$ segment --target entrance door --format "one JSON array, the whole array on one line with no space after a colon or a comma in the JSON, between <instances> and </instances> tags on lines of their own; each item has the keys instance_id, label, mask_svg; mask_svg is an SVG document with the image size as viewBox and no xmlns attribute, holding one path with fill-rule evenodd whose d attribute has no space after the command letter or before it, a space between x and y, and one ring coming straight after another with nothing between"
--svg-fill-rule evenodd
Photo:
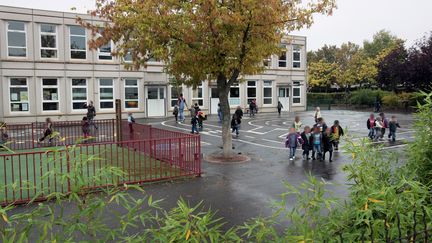
<instances>
[{"instance_id":1,"label":"entrance door","mask_svg":"<svg viewBox=\"0 0 432 243\"><path fill-rule=\"evenodd\" d=\"M290 109L290 98L289 94L290 92L290 88L288 87L279 87L278 92L278 98L281 103L282 103L283 107L282 111L289 111Z\"/></svg>"},{"instance_id":2,"label":"entrance door","mask_svg":"<svg viewBox=\"0 0 432 243\"><path fill-rule=\"evenodd\" d=\"M210 114L217 114L219 101L219 97L217 88L211 88L210 105Z\"/></svg>"},{"instance_id":3,"label":"entrance door","mask_svg":"<svg viewBox=\"0 0 432 243\"><path fill-rule=\"evenodd\" d=\"M166 111L165 98L165 87L155 86L151 86L147 87L147 116L150 117L160 117L165 116Z\"/></svg>"}]
</instances>

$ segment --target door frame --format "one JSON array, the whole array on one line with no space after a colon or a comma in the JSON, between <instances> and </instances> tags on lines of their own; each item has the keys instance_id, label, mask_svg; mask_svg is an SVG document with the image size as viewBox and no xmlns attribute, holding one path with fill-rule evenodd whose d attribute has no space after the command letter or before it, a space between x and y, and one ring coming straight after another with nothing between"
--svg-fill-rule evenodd
<instances>
[{"instance_id":1,"label":"door frame","mask_svg":"<svg viewBox=\"0 0 432 243\"><path fill-rule=\"evenodd\" d=\"M165 85L146 85L145 88L145 100L146 116L147 118L158 117L166 117L167 115L167 86ZM163 107L164 111L162 116L150 116L149 113L149 106L148 89L150 88L157 88L158 90L158 99L156 100L162 100L160 97L160 89L163 88L164 90L164 96L163 101L164 99L163 105L164 103Z\"/></svg>"}]
</instances>

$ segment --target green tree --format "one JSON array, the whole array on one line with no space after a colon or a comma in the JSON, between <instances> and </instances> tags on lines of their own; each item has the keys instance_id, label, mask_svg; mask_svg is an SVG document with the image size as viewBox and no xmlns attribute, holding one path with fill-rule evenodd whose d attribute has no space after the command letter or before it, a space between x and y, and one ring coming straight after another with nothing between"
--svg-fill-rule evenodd
<instances>
[{"instance_id":1,"label":"green tree","mask_svg":"<svg viewBox=\"0 0 432 243\"><path fill-rule=\"evenodd\" d=\"M337 64L335 63L331 63L327 62L324 60L320 60L317 62L313 62L309 64L308 71L308 83L310 87L326 87L326 92L327 92L331 85L335 84L339 75L339 69Z\"/></svg>"},{"instance_id":2,"label":"green tree","mask_svg":"<svg viewBox=\"0 0 432 243\"><path fill-rule=\"evenodd\" d=\"M315 51L309 51L308 54L308 62L311 63L317 62L321 60L323 60L329 63L333 63L336 62L336 53L338 52L339 48L335 45L324 45L323 47Z\"/></svg>"},{"instance_id":3,"label":"green tree","mask_svg":"<svg viewBox=\"0 0 432 243\"><path fill-rule=\"evenodd\" d=\"M363 51L361 50L354 54L349 62L346 72L349 72L349 76L352 80L351 84L352 83L359 85L361 87L364 85L371 85L376 83L376 77L378 72L376 59L367 57Z\"/></svg>"},{"instance_id":4,"label":"green tree","mask_svg":"<svg viewBox=\"0 0 432 243\"><path fill-rule=\"evenodd\" d=\"M390 31L382 30L380 30L380 31L374 34L372 41L365 40L363 43L363 48L366 56L370 58L374 58L376 57L384 50L392 47L400 41L401 39L394 35L392 35Z\"/></svg>"},{"instance_id":5,"label":"green tree","mask_svg":"<svg viewBox=\"0 0 432 243\"><path fill-rule=\"evenodd\" d=\"M112 40L117 43L117 51L113 54L131 53L134 67L144 66L151 52L155 58L163 61L169 74L188 86L199 86L203 80L216 80L223 117L222 128L223 156L232 156L232 139L230 131L230 111L228 97L230 86L242 80L238 78L263 72L263 59L269 56L280 52L280 43L290 31L311 26L315 12L330 15L335 7L335 0L326 0L304 1L296 0L290 1L270 0L266 1L256 0L235 1L215 0L157 0L135 1L122 0L118 1L104 0L96 0L97 9L91 14L107 21L102 32L96 24L80 22L95 32L101 32L100 37L89 44L94 48Z\"/></svg>"}]
</instances>

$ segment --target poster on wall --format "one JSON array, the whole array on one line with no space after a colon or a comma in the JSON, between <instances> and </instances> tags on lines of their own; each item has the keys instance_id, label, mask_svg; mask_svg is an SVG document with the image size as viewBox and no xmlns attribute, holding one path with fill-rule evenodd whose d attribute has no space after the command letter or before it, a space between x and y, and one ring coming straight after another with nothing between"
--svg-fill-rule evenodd
<instances>
[{"instance_id":1,"label":"poster on wall","mask_svg":"<svg viewBox=\"0 0 432 243\"><path fill-rule=\"evenodd\" d=\"M21 91L20 94L20 101L27 101L28 99L28 92L26 91Z\"/></svg>"},{"instance_id":2,"label":"poster on wall","mask_svg":"<svg viewBox=\"0 0 432 243\"><path fill-rule=\"evenodd\" d=\"M22 111L28 111L28 104L26 103L22 103Z\"/></svg>"},{"instance_id":3,"label":"poster on wall","mask_svg":"<svg viewBox=\"0 0 432 243\"><path fill-rule=\"evenodd\" d=\"M11 101L18 101L18 94L16 93L11 93Z\"/></svg>"}]
</instances>

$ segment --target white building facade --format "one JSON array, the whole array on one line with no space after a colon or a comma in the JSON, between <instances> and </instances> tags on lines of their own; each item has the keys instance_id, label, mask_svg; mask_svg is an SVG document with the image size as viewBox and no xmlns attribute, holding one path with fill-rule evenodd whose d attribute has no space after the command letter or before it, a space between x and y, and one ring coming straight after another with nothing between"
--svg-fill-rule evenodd
<instances>
[{"instance_id":1,"label":"white building facade","mask_svg":"<svg viewBox=\"0 0 432 243\"><path fill-rule=\"evenodd\" d=\"M147 67L134 71L125 69L123 64L128 61L128 57L123 60L112 56L111 51L115 49L115 43L110 43L96 50L90 50L87 43L92 33L76 23L77 16L93 23L101 22L88 15L2 6L0 6L0 91L1 97L0 120L11 122L43 121L47 116L55 120L81 120L87 111L82 106L89 101L94 101L98 118L114 118L115 99L122 99L122 112L133 112L136 118L171 116L174 105L177 103L178 94L182 92L189 106L197 102L203 110L213 115L217 112L218 98L215 81L204 81L195 91L188 87L170 87L169 77L164 71L163 62L149 62ZM267 69L263 74L245 77L245 81L231 88L229 99L232 108L239 106L246 107L251 100L255 99L261 112L275 112L278 101L282 102L285 111L306 110L306 67L306 37L291 36L283 45L284 49L279 56L275 55L264 61Z\"/></svg>"}]
</instances>

